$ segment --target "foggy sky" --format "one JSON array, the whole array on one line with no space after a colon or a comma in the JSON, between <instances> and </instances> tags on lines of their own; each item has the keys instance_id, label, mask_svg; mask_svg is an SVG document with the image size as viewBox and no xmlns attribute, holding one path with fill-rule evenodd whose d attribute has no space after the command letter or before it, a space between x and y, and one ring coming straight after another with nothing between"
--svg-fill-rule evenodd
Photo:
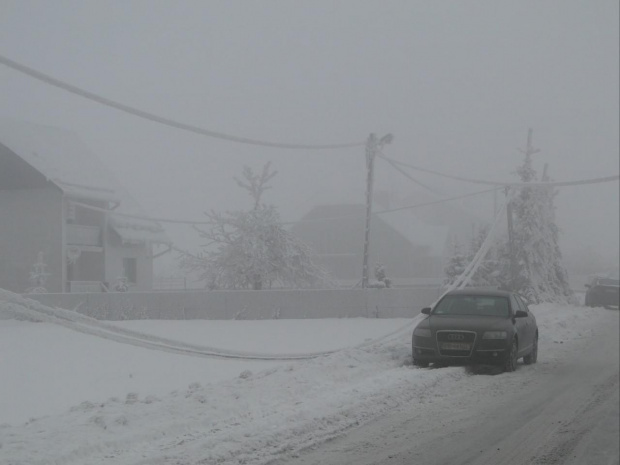
<instances>
[{"instance_id":1,"label":"foggy sky","mask_svg":"<svg viewBox=\"0 0 620 465\"><path fill-rule=\"evenodd\" d=\"M105 97L186 123L246 137L276 141L313 144L363 141L370 132L394 134L395 140L384 152L393 158L448 173L494 180L512 180L511 173L523 157L516 148L524 147L528 126L534 129L534 145L542 151L533 156L539 173L548 162L552 178L563 181L617 174L619 166L619 44L618 1L379 1L298 2L286 1L54 1L0 0L0 54ZM0 65L0 116L74 130L153 216L200 219L204 210L246 208L251 201L233 182L245 163L258 169L269 160L279 172L266 199L278 205L285 220L297 220L316 203L364 202L364 150L296 151L244 146L187 133L133 117L55 89ZM600 253L618 255L618 183L562 188L557 199L559 224L566 248L594 245ZM405 196L412 184L388 165L377 162L377 189L391 189ZM477 191L479 187L411 173L447 195ZM491 215L491 197L466 204L484 217Z\"/></svg>"}]
</instances>

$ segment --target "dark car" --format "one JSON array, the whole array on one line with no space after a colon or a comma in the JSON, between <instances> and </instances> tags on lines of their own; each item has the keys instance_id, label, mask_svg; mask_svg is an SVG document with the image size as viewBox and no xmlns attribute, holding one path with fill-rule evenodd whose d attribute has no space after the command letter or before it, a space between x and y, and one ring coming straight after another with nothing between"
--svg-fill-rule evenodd
<instances>
[{"instance_id":1,"label":"dark car","mask_svg":"<svg viewBox=\"0 0 620 465\"><path fill-rule=\"evenodd\" d=\"M585 305L591 307L618 307L620 299L619 292L620 284L619 269L612 272L599 275L592 277L589 283L585 285L587 289L585 297Z\"/></svg>"},{"instance_id":2,"label":"dark car","mask_svg":"<svg viewBox=\"0 0 620 465\"><path fill-rule=\"evenodd\" d=\"M456 364L480 364L501 365L505 371L515 371L518 359L522 357L525 364L537 363L539 333L536 320L522 297L513 292L470 288L452 291L443 296L433 308L424 308L421 313L429 315L417 325L412 336L412 352L414 366L427 367L430 363L443 365Z\"/></svg>"}]
</instances>

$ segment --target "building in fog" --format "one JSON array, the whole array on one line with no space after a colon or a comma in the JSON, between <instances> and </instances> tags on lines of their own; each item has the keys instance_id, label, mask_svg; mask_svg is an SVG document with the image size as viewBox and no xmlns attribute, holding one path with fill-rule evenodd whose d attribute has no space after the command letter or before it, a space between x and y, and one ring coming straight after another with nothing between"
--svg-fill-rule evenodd
<instances>
[{"instance_id":1,"label":"building in fog","mask_svg":"<svg viewBox=\"0 0 620 465\"><path fill-rule=\"evenodd\" d=\"M372 216L369 261L369 273L372 280L374 265L380 263L385 267L386 273L395 285L438 284L443 278L443 267L449 247L450 229L445 226L428 224L418 220L412 215L398 215L388 214ZM292 232L311 247L318 263L325 267L341 285L356 285L361 280L362 272L365 226L365 206L361 204L341 204L315 206L292 227Z\"/></svg>"},{"instance_id":2,"label":"building in fog","mask_svg":"<svg viewBox=\"0 0 620 465\"><path fill-rule=\"evenodd\" d=\"M85 292L113 290L121 278L126 279L129 290L148 290L152 289L154 248L171 242L160 225L153 221L132 218L124 215L145 216L140 207L97 158L85 146L74 133L50 127L0 120L0 287L16 292L24 292L43 283L31 279L43 276L44 288L49 292Z\"/></svg>"}]
</instances>

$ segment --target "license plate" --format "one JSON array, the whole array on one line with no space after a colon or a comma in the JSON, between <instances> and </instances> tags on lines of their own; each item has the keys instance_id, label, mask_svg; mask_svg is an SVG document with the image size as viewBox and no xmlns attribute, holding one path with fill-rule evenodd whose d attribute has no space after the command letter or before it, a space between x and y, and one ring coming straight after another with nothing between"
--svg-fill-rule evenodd
<instances>
[{"instance_id":1,"label":"license plate","mask_svg":"<svg viewBox=\"0 0 620 465\"><path fill-rule=\"evenodd\" d=\"M468 351L471 349L471 345L468 343L456 343L448 342L446 343L442 343L441 345L441 349L447 350L451 350Z\"/></svg>"}]
</instances>

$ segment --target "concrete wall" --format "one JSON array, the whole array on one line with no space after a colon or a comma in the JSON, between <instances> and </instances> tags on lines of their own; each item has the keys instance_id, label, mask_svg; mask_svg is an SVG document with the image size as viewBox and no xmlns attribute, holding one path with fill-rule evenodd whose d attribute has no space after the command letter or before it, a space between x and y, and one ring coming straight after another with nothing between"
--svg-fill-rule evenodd
<instances>
[{"instance_id":1,"label":"concrete wall","mask_svg":"<svg viewBox=\"0 0 620 465\"><path fill-rule=\"evenodd\" d=\"M49 275L45 288L51 292L61 292L63 288L63 267L64 263L62 245L62 192L53 186L48 188L18 189L0 190L0 287L15 292L23 292L31 285L28 279L39 252L43 252Z\"/></svg>"},{"instance_id":2,"label":"concrete wall","mask_svg":"<svg viewBox=\"0 0 620 465\"><path fill-rule=\"evenodd\" d=\"M143 292L71 294L42 294L25 296L35 299L48 306L70 309L100 319L113 320L149 318L154 319L276 319L329 318L364 317L381 318L411 317L419 313L422 308L431 304L440 294L439 288L392 289L302 290L221 291Z\"/></svg>"}]
</instances>

